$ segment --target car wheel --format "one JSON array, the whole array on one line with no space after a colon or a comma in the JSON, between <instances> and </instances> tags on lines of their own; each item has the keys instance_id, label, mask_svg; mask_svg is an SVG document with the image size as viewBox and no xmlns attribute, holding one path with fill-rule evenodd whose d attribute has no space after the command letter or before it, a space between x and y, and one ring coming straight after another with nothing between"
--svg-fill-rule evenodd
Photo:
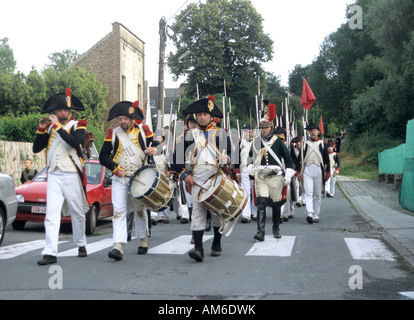
<instances>
[{"instance_id":1,"label":"car wheel","mask_svg":"<svg viewBox=\"0 0 414 320\"><path fill-rule=\"evenodd\" d=\"M0 246L2 242L4 237L6 226L6 218L5 214L1 208L0 209Z\"/></svg>"},{"instance_id":2,"label":"car wheel","mask_svg":"<svg viewBox=\"0 0 414 320\"><path fill-rule=\"evenodd\" d=\"M98 206L93 205L86 214L86 234L89 235L93 235L95 231L99 210L97 207Z\"/></svg>"},{"instance_id":3,"label":"car wheel","mask_svg":"<svg viewBox=\"0 0 414 320\"><path fill-rule=\"evenodd\" d=\"M27 221L20 220L16 220L12 222L12 226L14 230L23 230L25 226L26 222Z\"/></svg>"}]
</instances>

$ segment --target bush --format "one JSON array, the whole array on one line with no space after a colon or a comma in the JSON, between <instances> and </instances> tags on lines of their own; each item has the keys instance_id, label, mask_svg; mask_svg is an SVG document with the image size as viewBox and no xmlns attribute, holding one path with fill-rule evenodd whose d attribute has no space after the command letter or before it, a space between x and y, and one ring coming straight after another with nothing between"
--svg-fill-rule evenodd
<instances>
[{"instance_id":1,"label":"bush","mask_svg":"<svg viewBox=\"0 0 414 320\"><path fill-rule=\"evenodd\" d=\"M17 117L12 116L10 117L0 117L0 140L12 141L21 142L33 142L35 138L37 128L39 121L43 116L39 114L30 114Z\"/></svg>"},{"instance_id":2,"label":"bush","mask_svg":"<svg viewBox=\"0 0 414 320\"><path fill-rule=\"evenodd\" d=\"M378 153L388 149L396 147L405 142L390 135L386 132L366 132L358 136L353 139L347 139L348 145L348 151L354 156L359 158L363 164L368 163L378 165Z\"/></svg>"}]
</instances>

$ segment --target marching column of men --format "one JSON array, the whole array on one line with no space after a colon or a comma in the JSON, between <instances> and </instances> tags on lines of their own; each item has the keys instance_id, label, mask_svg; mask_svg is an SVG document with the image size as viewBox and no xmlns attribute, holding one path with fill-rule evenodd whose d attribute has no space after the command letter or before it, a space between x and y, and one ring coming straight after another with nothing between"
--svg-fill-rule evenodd
<instances>
[{"instance_id":1,"label":"marching column of men","mask_svg":"<svg viewBox=\"0 0 414 320\"><path fill-rule=\"evenodd\" d=\"M275 104L268 104L259 125L260 135L253 137L252 127L246 127L240 141L233 147L230 135L212 119L223 119L223 115L214 102L214 96L196 101L182 112L187 115L186 124L187 128L182 137L176 139L177 143L171 157L165 157L167 149L163 147L153 166L165 174L172 172L169 177L175 181L174 189L179 190L174 207L185 224L190 220L194 246L188 256L198 262L202 262L204 258L203 238L210 213L214 232L210 256L218 256L222 254L221 240L225 222L218 213L207 209L199 200L198 196L206 182L219 174L228 175L231 167L234 172L234 180L246 191L247 201L241 213L241 222L248 222L252 219L257 220L257 232L253 238L259 241L265 241L266 207L272 207L273 237L280 238L281 207L286 203L285 210L293 217L292 203L301 204L302 193L294 182L296 178L303 183L307 220L310 224L319 221L322 194L326 183L328 197L333 197L335 189L335 178L340 168L339 156L333 149L334 145L325 146L324 142L318 138L319 127L312 123L308 125L309 137L302 146L299 136L292 140L290 152L285 143L286 131L282 128L274 128ZM73 240L78 247L79 257L86 257L85 214L88 209L85 189L86 179L81 145L84 141L87 121L74 119L71 111L85 111L84 105L74 96L68 87L65 93L60 93L49 98L41 113L50 113L49 117L42 118L39 124L33 148L35 153L47 148L48 181L47 190L47 209L45 222L46 242L39 265L57 263L58 239L61 214L71 214L73 229ZM112 107L107 122L114 120L118 127L109 129L99 156L100 163L113 172L112 180L113 226L113 247L107 256L116 261L123 260L123 246L128 242L127 214L133 212L135 223L135 233L138 238L138 254L147 254L150 222L146 207L130 194L129 187L133 177L140 169L145 167L157 152L158 142L153 140L154 135L148 127L141 124L144 116L138 102L121 101ZM232 162L232 155L236 155L236 161ZM237 222L238 215L232 222Z\"/></svg>"}]
</instances>

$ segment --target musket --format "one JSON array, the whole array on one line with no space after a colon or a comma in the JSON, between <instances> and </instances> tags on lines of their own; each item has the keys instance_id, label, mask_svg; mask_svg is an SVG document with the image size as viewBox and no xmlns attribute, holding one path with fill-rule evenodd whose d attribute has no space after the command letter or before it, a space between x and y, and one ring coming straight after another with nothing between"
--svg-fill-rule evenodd
<instances>
[{"instance_id":1,"label":"musket","mask_svg":"<svg viewBox=\"0 0 414 320\"><path fill-rule=\"evenodd\" d=\"M166 156L168 160L170 152L170 141L171 131L172 117L173 107L173 103L171 103L170 116L169 127L168 131L167 144L167 149Z\"/></svg>"},{"instance_id":2,"label":"musket","mask_svg":"<svg viewBox=\"0 0 414 320\"><path fill-rule=\"evenodd\" d=\"M301 145L301 151L300 149L301 157L301 169L300 173L303 174L304 164L304 151L306 135L305 125L304 116L302 116L303 135ZM302 178L300 182L300 185L299 194L302 195L304 194L303 175Z\"/></svg>"},{"instance_id":3,"label":"musket","mask_svg":"<svg viewBox=\"0 0 414 320\"><path fill-rule=\"evenodd\" d=\"M257 123L257 127L259 130L260 119L259 110L258 101L258 97L257 95L255 96L256 102L256 109Z\"/></svg>"}]
</instances>

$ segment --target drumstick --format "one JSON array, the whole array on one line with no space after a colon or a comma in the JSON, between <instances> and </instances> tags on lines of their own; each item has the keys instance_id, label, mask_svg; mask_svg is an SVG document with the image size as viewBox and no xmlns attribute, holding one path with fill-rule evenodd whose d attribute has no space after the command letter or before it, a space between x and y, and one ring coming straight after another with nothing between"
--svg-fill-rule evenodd
<instances>
[{"instance_id":1,"label":"drumstick","mask_svg":"<svg viewBox=\"0 0 414 320\"><path fill-rule=\"evenodd\" d=\"M195 185L204 190L204 191L208 191L209 190L205 188L194 181L194 185Z\"/></svg>"}]
</instances>

